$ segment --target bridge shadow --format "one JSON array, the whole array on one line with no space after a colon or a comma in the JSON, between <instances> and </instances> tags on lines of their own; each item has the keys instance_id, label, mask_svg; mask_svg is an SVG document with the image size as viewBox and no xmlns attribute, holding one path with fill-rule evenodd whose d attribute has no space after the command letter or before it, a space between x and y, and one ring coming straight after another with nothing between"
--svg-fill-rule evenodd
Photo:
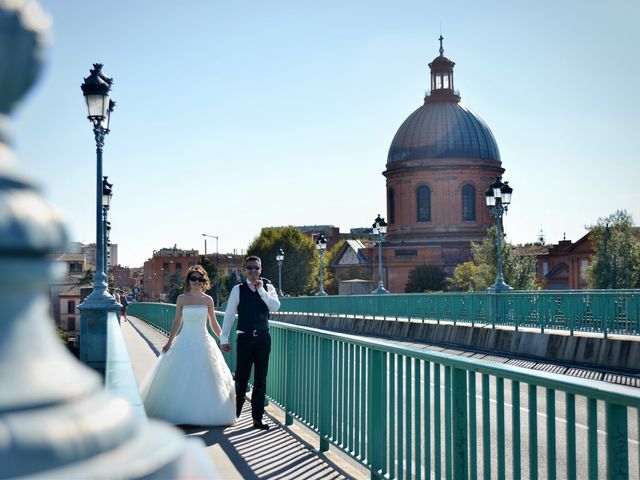
<instances>
[{"instance_id":1,"label":"bridge shadow","mask_svg":"<svg viewBox=\"0 0 640 480\"><path fill-rule=\"evenodd\" d=\"M180 426L187 436L199 438L204 442L207 448L218 446L244 479L291 479L300 480L323 479L350 479L354 478L293 432L272 418L266 420L270 427L269 431L261 431L252 428L250 407L245 409L235 425L228 427L206 427Z\"/></svg>"}]
</instances>

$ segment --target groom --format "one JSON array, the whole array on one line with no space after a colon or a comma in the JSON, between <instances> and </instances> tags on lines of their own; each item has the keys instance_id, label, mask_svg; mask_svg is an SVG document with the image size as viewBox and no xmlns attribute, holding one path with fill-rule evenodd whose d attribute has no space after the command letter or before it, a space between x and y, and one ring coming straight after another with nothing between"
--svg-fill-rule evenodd
<instances>
[{"instance_id":1,"label":"groom","mask_svg":"<svg viewBox=\"0 0 640 480\"><path fill-rule=\"evenodd\" d=\"M221 350L226 352L230 351L229 336L234 320L234 316L238 313L237 338L237 356L235 377L236 399L236 415L240 415L245 398L248 383L252 367L254 368L254 381L251 401L252 409L253 427L262 430L268 430L268 426L262 422L266 389L266 380L271 343L268 320L270 312L279 310L280 303L275 289L269 280L260 277L261 269L261 259L256 256L250 256L245 259L246 281L233 287L230 293L225 313L223 327L220 338Z\"/></svg>"}]
</instances>

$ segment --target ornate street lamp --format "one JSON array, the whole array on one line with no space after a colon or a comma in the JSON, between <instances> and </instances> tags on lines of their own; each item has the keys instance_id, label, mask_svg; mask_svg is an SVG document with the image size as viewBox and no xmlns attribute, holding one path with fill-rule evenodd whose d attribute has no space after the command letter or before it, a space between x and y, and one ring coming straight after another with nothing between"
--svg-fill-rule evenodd
<instances>
[{"instance_id":1,"label":"ornate street lamp","mask_svg":"<svg viewBox=\"0 0 640 480\"><path fill-rule=\"evenodd\" d=\"M220 260L218 248L218 241L220 237L206 234L202 234L203 237L205 237L214 238L216 241L216 267L215 290L215 304L218 308L220 304L219 287L219 260ZM205 239L205 258L206 256L206 238Z\"/></svg>"},{"instance_id":2,"label":"ornate street lamp","mask_svg":"<svg viewBox=\"0 0 640 480\"><path fill-rule=\"evenodd\" d=\"M279 296L281 297L283 296L282 285L282 279L281 270L284 258L284 252L281 247L277 252L276 256L276 260L278 267L278 280Z\"/></svg>"},{"instance_id":3,"label":"ornate street lamp","mask_svg":"<svg viewBox=\"0 0 640 480\"><path fill-rule=\"evenodd\" d=\"M102 64L94 64L89 76L85 78L81 88L86 101L87 115L92 124L96 145L96 267L92 292L79 307L81 314L80 347L80 359L86 364L102 371L105 365L106 353L107 321L109 312L117 312L121 306L108 291L106 268L107 264L106 214L112 195L111 186L103 175L102 157L105 137L109 132L110 120L115 104L110 98L112 79L102 73Z\"/></svg>"},{"instance_id":4,"label":"ornate street lamp","mask_svg":"<svg viewBox=\"0 0 640 480\"><path fill-rule=\"evenodd\" d=\"M103 212L104 212L102 162L102 156L105 136L109 133L110 116L116 104L110 98L112 79L102 73L102 64L94 64L89 76L85 78L81 88L86 101L88 119L92 122L96 145L97 163L96 238L96 272L94 280L93 292L86 298L90 303L94 301L110 305L113 298L107 291L106 275L104 270L106 254L105 249ZM110 193L104 195L110 202Z\"/></svg>"},{"instance_id":5,"label":"ornate street lamp","mask_svg":"<svg viewBox=\"0 0 640 480\"><path fill-rule=\"evenodd\" d=\"M508 184L508 182L502 182L500 177L496 177L496 179L485 192L486 203L489 208L492 215L496 219L497 231L497 261L498 271L495 283L489 289L489 291L496 292L512 290L512 287L505 283L503 275L502 254L502 217L508 211L508 206L511 202L511 197L513 190Z\"/></svg>"},{"instance_id":6,"label":"ornate street lamp","mask_svg":"<svg viewBox=\"0 0 640 480\"><path fill-rule=\"evenodd\" d=\"M323 287L324 276L323 271L324 270L323 259L326 250L327 244L327 240L321 232L317 237L316 242L316 248L318 251L320 258L319 288L316 296L323 296L327 295Z\"/></svg>"},{"instance_id":7,"label":"ornate street lamp","mask_svg":"<svg viewBox=\"0 0 640 480\"><path fill-rule=\"evenodd\" d=\"M378 248L378 275L379 279L378 286L371 294L387 294L390 292L384 288L382 277L382 252L381 245L386 233L387 229L387 224L384 219L378 214L372 226L373 228L373 234L377 236Z\"/></svg>"}]
</instances>

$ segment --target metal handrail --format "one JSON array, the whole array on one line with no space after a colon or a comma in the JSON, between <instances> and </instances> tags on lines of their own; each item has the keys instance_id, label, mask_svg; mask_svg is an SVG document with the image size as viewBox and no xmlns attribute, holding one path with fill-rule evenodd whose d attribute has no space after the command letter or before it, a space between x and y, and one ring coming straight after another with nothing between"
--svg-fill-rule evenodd
<instances>
[{"instance_id":1,"label":"metal handrail","mask_svg":"<svg viewBox=\"0 0 640 480\"><path fill-rule=\"evenodd\" d=\"M270 400L284 409L287 423L299 420L318 434L320 450L326 451L330 445L340 449L371 470L372 478L504 478L518 478L521 470L551 478L615 478L640 478L638 440L640 397L637 390L628 387L534 371L441 353L390 345L380 341L271 321L272 344L267 393ZM167 307L136 304L148 316ZM604 442L606 456L598 442ZM562 465L567 471L557 471Z\"/></svg>"},{"instance_id":2,"label":"metal handrail","mask_svg":"<svg viewBox=\"0 0 640 480\"><path fill-rule=\"evenodd\" d=\"M470 292L425 293L421 294L394 294L382 296L363 295L315 297L288 297L281 299L280 312L348 316L363 318L379 317L386 319L459 323L475 325L510 326L514 328L535 328L543 332L547 329L566 330L572 334L576 331L599 333L606 337L610 334L640 335L640 290L624 290L534 291L523 291L504 293Z\"/></svg>"}]
</instances>

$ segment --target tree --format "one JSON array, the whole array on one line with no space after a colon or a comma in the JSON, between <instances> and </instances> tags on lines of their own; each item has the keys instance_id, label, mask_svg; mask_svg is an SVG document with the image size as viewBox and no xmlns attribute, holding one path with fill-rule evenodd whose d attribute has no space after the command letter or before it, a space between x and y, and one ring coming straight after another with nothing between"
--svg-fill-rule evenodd
<instances>
[{"instance_id":1,"label":"tree","mask_svg":"<svg viewBox=\"0 0 640 480\"><path fill-rule=\"evenodd\" d=\"M478 279L481 278L478 271L479 267L472 261L467 261L457 266L454 271L452 279L450 279L451 283L451 289L461 291L475 291L479 290L477 283Z\"/></svg>"},{"instance_id":2,"label":"tree","mask_svg":"<svg viewBox=\"0 0 640 480\"><path fill-rule=\"evenodd\" d=\"M169 291L167 294L167 302L170 303L175 304L179 295L184 293L185 287L185 281L179 273L175 273L170 276L169 280L170 284Z\"/></svg>"},{"instance_id":3,"label":"tree","mask_svg":"<svg viewBox=\"0 0 640 480\"><path fill-rule=\"evenodd\" d=\"M425 264L414 267L409 273L408 281L405 287L405 292L412 293L430 291L441 291L445 289L446 283L446 274L439 266Z\"/></svg>"},{"instance_id":4,"label":"tree","mask_svg":"<svg viewBox=\"0 0 640 480\"><path fill-rule=\"evenodd\" d=\"M87 285L92 284L94 276L94 272L90 269L87 269L84 273L82 277L78 280L78 285Z\"/></svg>"},{"instance_id":5,"label":"tree","mask_svg":"<svg viewBox=\"0 0 640 480\"><path fill-rule=\"evenodd\" d=\"M216 301L216 279L217 267L215 263L210 261L207 257L201 255L200 264L206 271L210 281L211 285L209 289L205 293L210 296ZM218 277L219 291L219 303L222 304L228 300L229 290L223 287L226 285L226 277L220 272ZM218 307L217 303L215 307Z\"/></svg>"},{"instance_id":6,"label":"tree","mask_svg":"<svg viewBox=\"0 0 640 480\"><path fill-rule=\"evenodd\" d=\"M497 230L495 226L488 229L487 234L481 243L471 243L472 261L459 264L454 271L452 282L454 289L468 291L483 291L490 287L495 281L497 274ZM526 256L518 254L512 245L503 240L502 252L503 256L503 273L505 282L517 290L536 290L540 288L536 280L535 271L536 258L532 255Z\"/></svg>"},{"instance_id":7,"label":"tree","mask_svg":"<svg viewBox=\"0 0 640 480\"><path fill-rule=\"evenodd\" d=\"M298 295L311 294L314 277L317 273L319 265L319 258L314 245L310 238L304 235L292 226L284 227L263 228L259 236L252 241L247 250L248 255L258 255L262 261L262 275L276 284L278 277L278 267L275 259L278 249L282 248L285 254L285 258L282 267L282 291L288 294Z\"/></svg>"},{"instance_id":8,"label":"tree","mask_svg":"<svg viewBox=\"0 0 640 480\"><path fill-rule=\"evenodd\" d=\"M594 253L590 264L585 271L590 288L607 289L640 288L640 238L634 229L632 216L625 210L619 210L605 218L599 218L597 224L587 227L590 231L589 237L593 245Z\"/></svg>"},{"instance_id":9,"label":"tree","mask_svg":"<svg viewBox=\"0 0 640 480\"><path fill-rule=\"evenodd\" d=\"M324 258L324 283L323 287L327 294L332 295L337 295L339 288L339 279L336 278L334 270L331 265L334 260L345 244L345 240L343 239L337 242L332 248L325 253Z\"/></svg>"},{"instance_id":10,"label":"tree","mask_svg":"<svg viewBox=\"0 0 640 480\"><path fill-rule=\"evenodd\" d=\"M223 286L221 290L221 298L223 290L224 292L225 303L226 302L231 291L234 286L246 280L246 277L242 274L238 275L234 270L230 274L224 277L224 283L221 282Z\"/></svg>"}]
</instances>

